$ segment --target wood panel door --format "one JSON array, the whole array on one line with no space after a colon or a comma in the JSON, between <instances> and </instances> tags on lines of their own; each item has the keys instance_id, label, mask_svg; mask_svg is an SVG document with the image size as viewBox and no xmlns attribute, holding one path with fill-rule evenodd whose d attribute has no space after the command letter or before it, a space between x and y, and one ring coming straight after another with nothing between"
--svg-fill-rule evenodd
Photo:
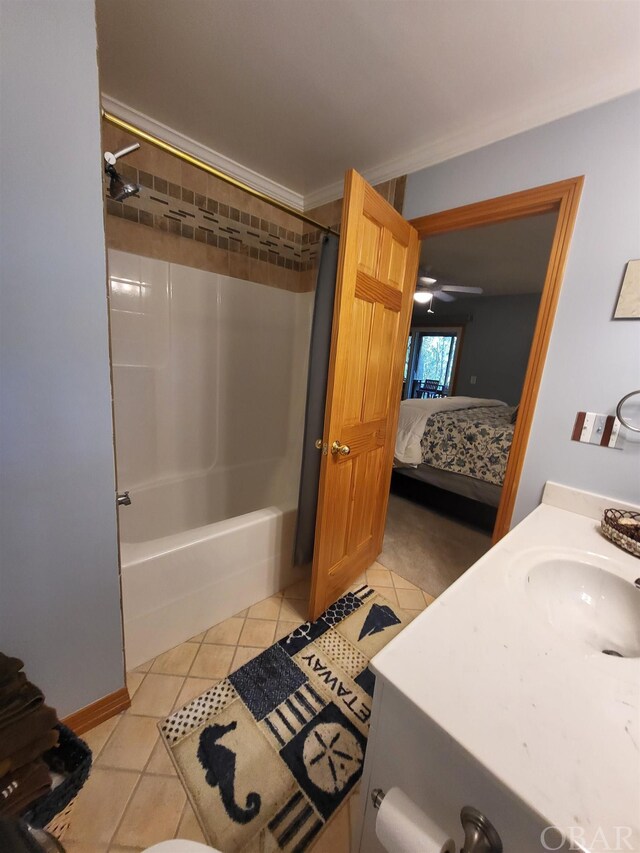
<instances>
[{"instance_id":1,"label":"wood panel door","mask_svg":"<svg viewBox=\"0 0 640 853\"><path fill-rule=\"evenodd\" d=\"M385 525L404 364L419 255L418 232L353 169L346 174L325 417L309 618L315 619L380 554Z\"/></svg>"}]
</instances>

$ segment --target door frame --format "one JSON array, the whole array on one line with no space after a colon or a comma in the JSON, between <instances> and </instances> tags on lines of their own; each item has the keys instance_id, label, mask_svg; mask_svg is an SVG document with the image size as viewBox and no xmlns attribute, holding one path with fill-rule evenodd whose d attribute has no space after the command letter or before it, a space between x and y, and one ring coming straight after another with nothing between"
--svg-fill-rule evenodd
<instances>
[{"instance_id":1,"label":"door frame","mask_svg":"<svg viewBox=\"0 0 640 853\"><path fill-rule=\"evenodd\" d=\"M558 211L558 216L543 288L510 452L492 539L494 545L509 531L550 338L584 180L584 175L427 215L410 220L422 240L429 236Z\"/></svg>"}]
</instances>

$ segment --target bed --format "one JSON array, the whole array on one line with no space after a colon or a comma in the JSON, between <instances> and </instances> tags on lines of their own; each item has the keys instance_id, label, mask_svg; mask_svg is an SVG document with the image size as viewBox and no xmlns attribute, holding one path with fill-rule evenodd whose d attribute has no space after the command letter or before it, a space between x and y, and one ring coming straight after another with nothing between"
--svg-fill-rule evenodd
<instances>
[{"instance_id":1,"label":"bed","mask_svg":"<svg viewBox=\"0 0 640 853\"><path fill-rule=\"evenodd\" d=\"M466 397L448 397L439 399L410 399L401 402L394 462L396 472L493 507L498 506L513 434L516 408L498 400Z\"/></svg>"}]
</instances>

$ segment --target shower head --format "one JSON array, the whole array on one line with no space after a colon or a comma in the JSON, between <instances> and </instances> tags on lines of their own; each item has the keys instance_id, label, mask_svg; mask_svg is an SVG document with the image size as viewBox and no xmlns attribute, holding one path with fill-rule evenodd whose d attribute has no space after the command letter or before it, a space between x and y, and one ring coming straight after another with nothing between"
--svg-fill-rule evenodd
<instances>
[{"instance_id":1,"label":"shower head","mask_svg":"<svg viewBox=\"0 0 640 853\"><path fill-rule=\"evenodd\" d=\"M109 193L111 198L117 201L123 201L127 198L137 195L140 189L140 185L124 180L118 173L115 168L115 163L119 158L128 154L140 147L139 143L135 143L115 153L105 152L104 156L105 164L105 171L110 179Z\"/></svg>"},{"instance_id":2,"label":"shower head","mask_svg":"<svg viewBox=\"0 0 640 853\"><path fill-rule=\"evenodd\" d=\"M109 189L109 194L111 198L117 201L123 201L128 198L137 195L140 189L140 185L124 180L118 173L113 165L105 165L105 171L109 176L110 180Z\"/></svg>"}]
</instances>

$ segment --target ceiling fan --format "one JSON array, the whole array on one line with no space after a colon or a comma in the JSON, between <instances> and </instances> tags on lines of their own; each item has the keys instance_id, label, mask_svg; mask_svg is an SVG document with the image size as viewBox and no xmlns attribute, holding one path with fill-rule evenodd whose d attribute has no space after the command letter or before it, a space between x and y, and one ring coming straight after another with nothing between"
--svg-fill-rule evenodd
<instances>
[{"instance_id":1,"label":"ceiling fan","mask_svg":"<svg viewBox=\"0 0 640 853\"><path fill-rule=\"evenodd\" d=\"M420 304L431 304L434 298L444 302L450 302L455 301L456 297L452 294L479 295L483 294L483 288L479 287L451 284L444 280L430 277L425 274L420 273L418 277L417 286L414 295L414 300Z\"/></svg>"}]
</instances>

